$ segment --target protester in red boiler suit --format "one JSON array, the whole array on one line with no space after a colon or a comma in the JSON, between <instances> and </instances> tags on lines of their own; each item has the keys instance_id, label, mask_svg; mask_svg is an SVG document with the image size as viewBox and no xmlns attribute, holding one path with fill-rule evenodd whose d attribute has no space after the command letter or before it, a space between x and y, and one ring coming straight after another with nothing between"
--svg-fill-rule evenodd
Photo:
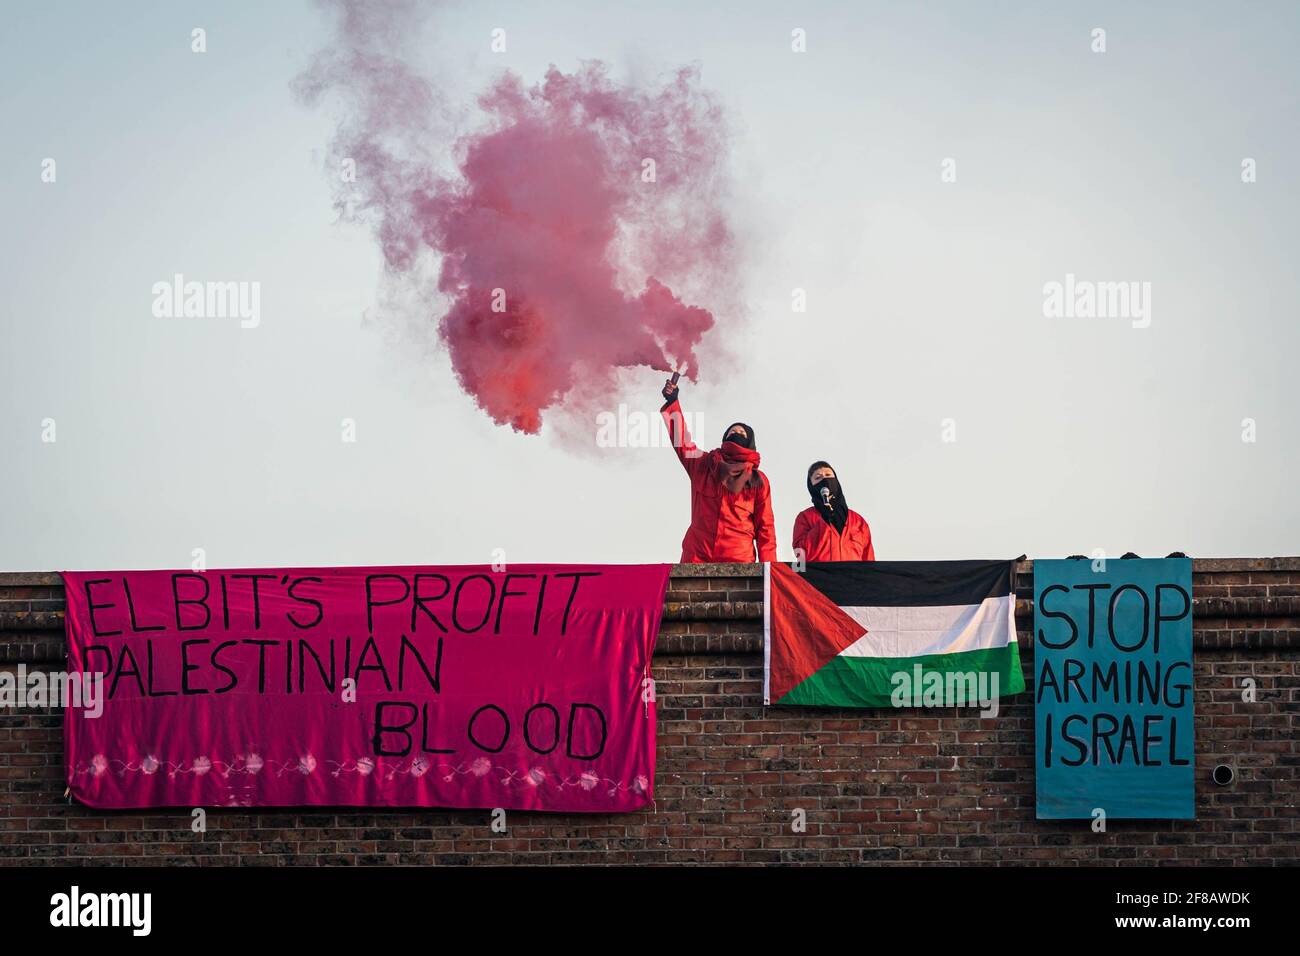
<instances>
[{"instance_id":1,"label":"protester in red boiler suit","mask_svg":"<svg viewBox=\"0 0 1300 956\"><path fill-rule=\"evenodd\" d=\"M691 522L682 543L681 563L744 563L776 560L776 542L769 481L759 469L760 457L756 450L753 429L743 423L734 423L725 430L721 447L705 453L694 444L686 427L678 399L678 386L669 379L662 392L666 402L661 411L667 424L674 449L691 482Z\"/></svg>"},{"instance_id":2,"label":"protester in red boiler suit","mask_svg":"<svg viewBox=\"0 0 1300 956\"><path fill-rule=\"evenodd\" d=\"M796 550L803 549L803 560L810 562L839 561L875 561L875 556L870 527L862 516L848 508L833 468L826 461L817 461L808 469L807 486L814 505L797 515L792 541Z\"/></svg>"}]
</instances>

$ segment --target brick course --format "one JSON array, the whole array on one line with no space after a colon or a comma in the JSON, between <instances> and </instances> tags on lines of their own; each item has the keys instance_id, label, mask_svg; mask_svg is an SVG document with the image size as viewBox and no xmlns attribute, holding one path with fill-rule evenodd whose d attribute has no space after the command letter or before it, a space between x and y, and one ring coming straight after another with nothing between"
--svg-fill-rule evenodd
<instances>
[{"instance_id":1,"label":"brick course","mask_svg":"<svg viewBox=\"0 0 1300 956\"><path fill-rule=\"evenodd\" d=\"M1087 821L1035 821L1032 693L1005 702L997 719L983 720L956 709L845 711L762 707L761 579L757 565L675 567L654 663L659 713L656 806L640 813L602 817L510 812L506 834L491 832L488 811L371 811L209 809L206 835L191 833L189 810L95 811L63 799L62 716L57 712L0 710L0 866L40 863L215 865L689 863L1167 864L1293 864L1300 858L1297 716L1300 705L1300 558L1198 560L1195 565L1196 821L1110 821L1107 833L1092 833ZM63 667L62 586L57 575L0 573L0 667ZM1032 690L1032 565L1023 563L1017 612L1024 668ZM1208 776L1218 763L1232 764L1238 777L1230 787L1217 787ZM1253 677L1259 692L1254 704L1242 701L1241 680ZM806 831L792 832L792 814L806 814Z\"/></svg>"}]
</instances>

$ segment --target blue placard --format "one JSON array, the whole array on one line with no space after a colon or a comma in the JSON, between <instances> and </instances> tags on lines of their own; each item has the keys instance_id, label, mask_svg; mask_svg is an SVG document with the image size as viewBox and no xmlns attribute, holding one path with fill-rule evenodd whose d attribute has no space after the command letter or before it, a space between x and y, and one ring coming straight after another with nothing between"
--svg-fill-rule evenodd
<instances>
[{"instance_id":1,"label":"blue placard","mask_svg":"<svg viewBox=\"0 0 1300 956\"><path fill-rule=\"evenodd\" d=\"M1180 559L1038 560L1034 561L1035 623L1034 673L1037 818L1046 819L1095 817L1100 809L1109 818L1191 818L1195 817L1192 642L1192 560Z\"/></svg>"}]
</instances>

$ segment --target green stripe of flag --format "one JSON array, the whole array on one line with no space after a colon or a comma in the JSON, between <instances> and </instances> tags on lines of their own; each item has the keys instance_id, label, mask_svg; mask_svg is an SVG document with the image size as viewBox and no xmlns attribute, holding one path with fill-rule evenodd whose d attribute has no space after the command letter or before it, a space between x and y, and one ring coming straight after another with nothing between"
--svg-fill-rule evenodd
<instances>
[{"instance_id":1,"label":"green stripe of flag","mask_svg":"<svg viewBox=\"0 0 1300 956\"><path fill-rule=\"evenodd\" d=\"M1022 692L1025 685L1016 642L1002 647L952 653L898 658L887 658L838 655L774 704L831 707L892 707L896 674L905 674L908 681L902 706L917 706L910 694L922 695L927 687L934 687L934 673L942 680L943 706L972 706L986 690L992 696L1006 696ZM949 675L974 675L976 683L953 681L952 690L959 693L973 686L976 696L970 700L948 698ZM997 694L992 695L994 673L997 677ZM920 687L916 686L917 665L920 669ZM929 705L933 698L918 701ZM980 673L991 675L981 680Z\"/></svg>"}]
</instances>

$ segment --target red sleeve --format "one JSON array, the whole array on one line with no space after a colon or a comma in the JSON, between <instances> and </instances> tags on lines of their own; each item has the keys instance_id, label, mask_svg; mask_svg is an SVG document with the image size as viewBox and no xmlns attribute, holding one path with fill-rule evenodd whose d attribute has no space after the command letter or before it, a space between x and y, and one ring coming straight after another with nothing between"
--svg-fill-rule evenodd
<instances>
[{"instance_id":1,"label":"red sleeve","mask_svg":"<svg viewBox=\"0 0 1300 956\"><path fill-rule=\"evenodd\" d=\"M863 557L865 561L876 561L871 530L869 525L863 518L863 526L865 531L867 543Z\"/></svg>"},{"instance_id":2,"label":"red sleeve","mask_svg":"<svg viewBox=\"0 0 1300 956\"><path fill-rule=\"evenodd\" d=\"M679 401L675 400L662 409L661 413L667 425L672 446L688 475L693 477L703 461L705 454L694 443L687 429Z\"/></svg>"},{"instance_id":3,"label":"red sleeve","mask_svg":"<svg viewBox=\"0 0 1300 956\"><path fill-rule=\"evenodd\" d=\"M793 531L793 538L792 543L796 553L796 559L800 549L803 549L805 561L807 557L808 545L808 534L809 530L806 518L806 511L799 513L796 518Z\"/></svg>"},{"instance_id":4,"label":"red sleeve","mask_svg":"<svg viewBox=\"0 0 1300 956\"><path fill-rule=\"evenodd\" d=\"M773 514L771 503L770 487L765 475L760 472L762 483L758 493L758 499L755 511L755 531L758 550L758 561L763 562L773 562L777 560L776 539Z\"/></svg>"}]
</instances>

